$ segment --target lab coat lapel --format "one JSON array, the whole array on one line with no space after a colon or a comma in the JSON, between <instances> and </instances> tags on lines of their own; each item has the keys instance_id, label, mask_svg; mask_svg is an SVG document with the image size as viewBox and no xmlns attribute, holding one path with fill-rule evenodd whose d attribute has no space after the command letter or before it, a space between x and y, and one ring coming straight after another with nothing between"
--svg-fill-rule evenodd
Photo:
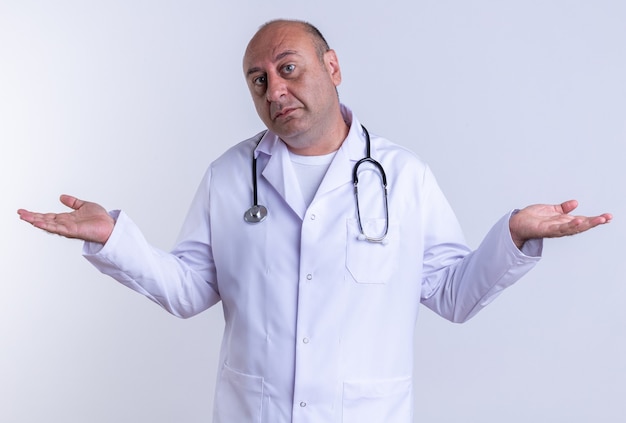
<instances>
[{"instance_id":1,"label":"lab coat lapel","mask_svg":"<svg viewBox=\"0 0 626 423\"><path fill-rule=\"evenodd\" d=\"M306 205L303 198L296 175L291 162L288 151L284 143L274 134L268 133L268 135L259 145L257 153L264 152L269 155L268 162L262 171L262 175L298 216L302 219L306 211Z\"/></svg>"},{"instance_id":2,"label":"lab coat lapel","mask_svg":"<svg viewBox=\"0 0 626 423\"><path fill-rule=\"evenodd\" d=\"M303 220L307 208L302 195L297 177L293 168L286 145L282 142L276 134L268 131L259 144L255 154L265 153L269 158L261 174L280 195L294 212ZM354 164L366 155L364 136L360 123L354 118L349 110L343 108L344 117L350 124L350 129L347 137L338 151L317 191L316 198L334 190L347 183L352 183L352 172Z\"/></svg>"},{"instance_id":3,"label":"lab coat lapel","mask_svg":"<svg viewBox=\"0 0 626 423\"><path fill-rule=\"evenodd\" d=\"M318 198L330 192L347 183L351 183L351 176L352 162L349 157L343 149L340 149L335 156L324 177L318 189L315 197Z\"/></svg>"},{"instance_id":4,"label":"lab coat lapel","mask_svg":"<svg viewBox=\"0 0 626 423\"><path fill-rule=\"evenodd\" d=\"M316 197L318 197L336 189L341 186L347 183L352 183L352 173L354 165L360 159L365 156L365 144L361 135L361 128L357 121L351 127L347 137L338 151L329 168L317 192Z\"/></svg>"}]
</instances>

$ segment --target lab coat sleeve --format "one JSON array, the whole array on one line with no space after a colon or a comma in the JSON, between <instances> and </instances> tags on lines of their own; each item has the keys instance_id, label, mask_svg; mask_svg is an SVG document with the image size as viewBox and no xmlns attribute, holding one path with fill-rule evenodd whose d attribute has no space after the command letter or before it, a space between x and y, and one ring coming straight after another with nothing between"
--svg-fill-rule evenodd
<instances>
[{"instance_id":1,"label":"lab coat sleeve","mask_svg":"<svg viewBox=\"0 0 626 423\"><path fill-rule=\"evenodd\" d=\"M145 296L176 316L184 318L190 317L207 309L220 300L215 283L215 274L209 242L208 216L203 215L207 194L204 189L208 184L206 176L195 197L180 235L177 247L169 254L150 245L137 227L124 212L115 211L110 214L117 220L114 229L106 245L86 242L83 248L83 256L103 273L112 277L124 285Z\"/></svg>"},{"instance_id":2,"label":"lab coat sleeve","mask_svg":"<svg viewBox=\"0 0 626 423\"><path fill-rule=\"evenodd\" d=\"M443 317L454 322L462 322L467 321L499 295L503 290L511 285L533 268L540 259L543 245L542 240L528 240L521 251L516 247L510 235L509 220L514 211L503 216L492 228L476 250L470 251L465 245L458 223L445 199L435 184L429 195L429 202L439 205L426 225L435 229L443 225L447 228L426 242L422 303Z\"/></svg>"}]
</instances>

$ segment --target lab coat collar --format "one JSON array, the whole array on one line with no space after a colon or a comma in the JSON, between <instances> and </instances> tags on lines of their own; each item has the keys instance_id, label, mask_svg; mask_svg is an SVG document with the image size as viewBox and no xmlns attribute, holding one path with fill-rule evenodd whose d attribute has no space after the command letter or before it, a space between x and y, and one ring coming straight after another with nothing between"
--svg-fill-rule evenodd
<instances>
[{"instance_id":1,"label":"lab coat collar","mask_svg":"<svg viewBox=\"0 0 626 423\"><path fill-rule=\"evenodd\" d=\"M260 156L268 156L266 164L262 169L261 173L300 218L303 218L307 208L300 190L299 183L291 162L286 144L272 131L267 131L259 143L254 154L259 160L259 166L263 161ZM352 170L355 162L365 156L365 138L361 125L350 109L341 104L342 116L350 128L346 138L337 152L316 194L316 198L347 183L352 183Z\"/></svg>"},{"instance_id":2,"label":"lab coat collar","mask_svg":"<svg viewBox=\"0 0 626 423\"><path fill-rule=\"evenodd\" d=\"M316 196L317 197L333 190L347 183L352 183L352 174L353 168L356 162L365 156L365 137L360 123L349 108L341 104L341 109L344 120L350 127L348 134L338 151L325 176L321 183Z\"/></svg>"},{"instance_id":3,"label":"lab coat collar","mask_svg":"<svg viewBox=\"0 0 626 423\"><path fill-rule=\"evenodd\" d=\"M350 127L349 133L341 147L340 150L344 150L347 158L353 162L358 161L366 155L365 140L365 134L359 121L348 107L342 104L341 107L341 111L345 121Z\"/></svg>"},{"instance_id":4,"label":"lab coat collar","mask_svg":"<svg viewBox=\"0 0 626 423\"><path fill-rule=\"evenodd\" d=\"M345 121L350 127L348 135L342 144L339 150L345 150L348 159L356 162L365 156L365 136L360 123L351 110L346 106L342 104L340 106L342 115ZM286 150L286 146L278 135L268 130L261 139L254 153L258 159L259 154L263 153L269 156L276 154L283 150Z\"/></svg>"}]
</instances>

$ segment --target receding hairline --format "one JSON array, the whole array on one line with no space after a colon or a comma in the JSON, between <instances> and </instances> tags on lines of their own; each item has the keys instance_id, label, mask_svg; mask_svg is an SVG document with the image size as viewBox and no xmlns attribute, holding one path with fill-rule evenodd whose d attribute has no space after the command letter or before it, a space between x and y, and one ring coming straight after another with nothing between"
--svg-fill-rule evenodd
<instances>
[{"instance_id":1,"label":"receding hairline","mask_svg":"<svg viewBox=\"0 0 626 423\"><path fill-rule=\"evenodd\" d=\"M319 29L309 22L303 20L289 19L275 19L267 22L260 26L255 35L255 36L265 29L272 26L282 24L294 24L300 26L306 33L310 35L314 43L315 49L319 59L323 61L324 54L330 50L329 44Z\"/></svg>"}]
</instances>

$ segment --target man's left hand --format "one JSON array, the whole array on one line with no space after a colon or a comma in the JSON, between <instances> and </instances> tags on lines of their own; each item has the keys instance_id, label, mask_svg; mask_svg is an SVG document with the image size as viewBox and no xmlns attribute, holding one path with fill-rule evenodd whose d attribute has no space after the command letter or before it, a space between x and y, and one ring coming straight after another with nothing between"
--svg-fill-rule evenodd
<instances>
[{"instance_id":1,"label":"man's left hand","mask_svg":"<svg viewBox=\"0 0 626 423\"><path fill-rule=\"evenodd\" d=\"M524 243L529 239L546 238L553 238L574 235L586 231L599 225L609 223L612 218L612 214L606 213L593 217L581 216L573 216L569 214L578 206L577 200L570 200L557 205L531 205L521 210L510 218L509 225L512 238L516 246L521 249Z\"/></svg>"}]
</instances>

